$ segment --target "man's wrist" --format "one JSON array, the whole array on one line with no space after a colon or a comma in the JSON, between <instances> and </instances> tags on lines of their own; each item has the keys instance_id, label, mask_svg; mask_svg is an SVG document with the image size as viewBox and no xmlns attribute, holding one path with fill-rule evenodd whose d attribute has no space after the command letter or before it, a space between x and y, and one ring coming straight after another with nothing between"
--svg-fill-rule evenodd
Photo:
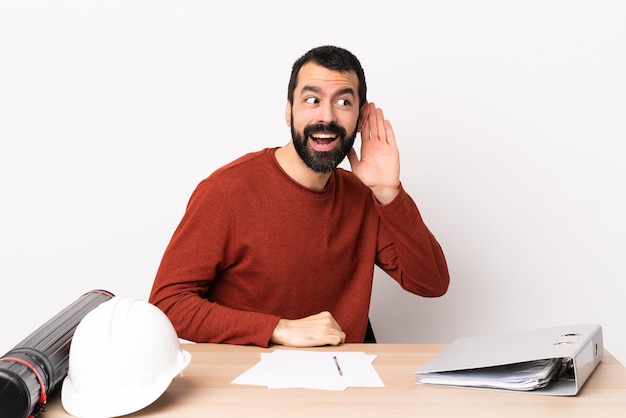
<instances>
[{"instance_id":1,"label":"man's wrist","mask_svg":"<svg viewBox=\"0 0 626 418\"><path fill-rule=\"evenodd\" d=\"M377 201L381 205L385 205L393 201L398 194L400 190L400 185L394 187L390 187L372 188L373 194Z\"/></svg>"}]
</instances>

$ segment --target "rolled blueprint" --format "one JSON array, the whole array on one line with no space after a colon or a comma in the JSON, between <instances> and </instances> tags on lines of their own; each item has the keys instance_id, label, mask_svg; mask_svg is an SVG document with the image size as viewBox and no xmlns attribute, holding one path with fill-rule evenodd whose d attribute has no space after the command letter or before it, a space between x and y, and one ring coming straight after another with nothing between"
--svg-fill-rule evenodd
<instances>
[{"instance_id":1,"label":"rolled blueprint","mask_svg":"<svg viewBox=\"0 0 626 418\"><path fill-rule=\"evenodd\" d=\"M93 290L84 294L29 335L12 349L0 358L0 418L24 418L37 416L43 410L48 394L58 387L68 373L69 361L69 349L75 329L84 316L100 304L112 298L114 294L103 290Z\"/></svg>"}]
</instances>

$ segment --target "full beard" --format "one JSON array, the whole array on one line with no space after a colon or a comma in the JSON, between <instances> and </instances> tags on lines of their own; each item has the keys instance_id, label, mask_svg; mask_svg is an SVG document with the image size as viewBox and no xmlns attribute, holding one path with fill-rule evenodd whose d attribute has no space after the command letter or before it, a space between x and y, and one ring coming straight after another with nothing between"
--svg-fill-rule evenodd
<instances>
[{"instance_id":1,"label":"full beard","mask_svg":"<svg viewBox=\"0 0 626 418\"><path fill-rule=\"evenodd\" d=\"M294 129L293 119L292 117L291 130L292 138L296 151L305 164L312 170L317 173L329 173L335 169L344 159L353 147L357 132L356 127L351 135L347 136L345 129L334 122L327 125L323 124L308 125L301 134ZM338 142L332 150L326 151L316 151L309 146L309 141L312 141L311 136L314 133L330 133L338 135L336 141Z\"/></svg>"}]
</instances>

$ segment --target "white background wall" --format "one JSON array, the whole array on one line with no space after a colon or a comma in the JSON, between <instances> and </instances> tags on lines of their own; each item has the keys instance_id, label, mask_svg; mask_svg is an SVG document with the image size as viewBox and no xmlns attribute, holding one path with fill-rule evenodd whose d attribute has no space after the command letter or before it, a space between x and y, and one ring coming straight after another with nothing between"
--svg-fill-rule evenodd
<instances>
[{"instance_id":1,"label":"white background wall","mask_svg":"<svg viewBox=\"0 0 626 418\"><path fill-rule=\"evenodd\" d=\"M382 273L376 275L371 316L380 342L448 342L459 336L577 323L601 323L607 349L626 363L625 197L626 83L626 4L620 1L336 1L222 1L219 5L205 1L10 1L0 2L0 322L0 352L4 352L89 289L103 288L116 294L146 299L162 254L196 184L215 169L246 152L287 143L290 134L283 120L288 78L293 61L311 47L329 43L349 48L362 60L368 80L370 100L382 106L394 127L402 153L402 179L446 253L453 282L446 297L429 300L406 293Z\"/></svg>"}]
</instances>

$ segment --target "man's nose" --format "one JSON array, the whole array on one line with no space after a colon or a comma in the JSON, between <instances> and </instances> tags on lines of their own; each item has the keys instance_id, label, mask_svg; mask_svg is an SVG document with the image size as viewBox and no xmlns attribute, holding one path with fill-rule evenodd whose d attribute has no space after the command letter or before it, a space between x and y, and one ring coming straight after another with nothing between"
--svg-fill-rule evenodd
<instances>
[{"instance_id":1,"label":"man's nose","mask_svg":"<svg viewBox=\"0 0 626 418\"><path fill-rule=\"evenodd\" d=\"M322 123L328 124L332 122L336 122L335 112L332 103L328 102L325 102L319 105L318 112L318 121Z\"/></svg>"}]
</instances>

